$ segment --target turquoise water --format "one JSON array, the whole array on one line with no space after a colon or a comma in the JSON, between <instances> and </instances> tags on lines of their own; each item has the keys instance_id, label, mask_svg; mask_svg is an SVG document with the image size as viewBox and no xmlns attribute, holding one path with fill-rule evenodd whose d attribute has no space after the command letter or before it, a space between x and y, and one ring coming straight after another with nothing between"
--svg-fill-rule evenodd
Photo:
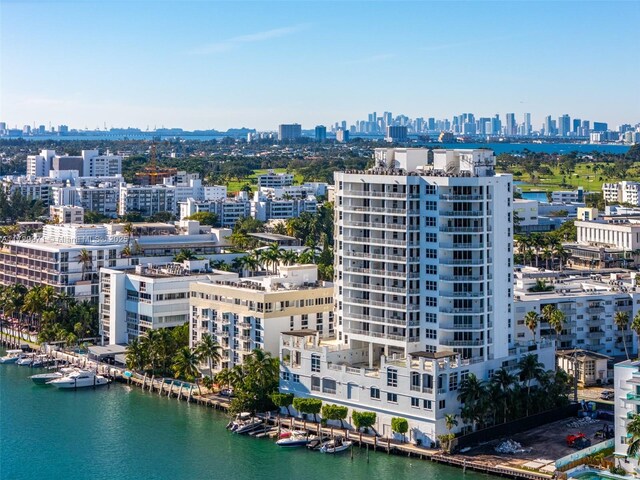
<instances>
[{"instance_id":1,"label":"turquoise water","mask_svg":"<svg viewBox=\"0 0 640 480\"><path fill-rule=\"evenodd\" d=\"M365 449L354 448L354 460L347 454L330 456L301 449L283 449L274 445L273 441L229 434L225 429L228 418L211 409L142 391L138 388L117 384L96 390L65 391L33 384L27 376L41 371L0 364L0 480L93 479L125 480L236 479L276 479L335 480L340 479L403 480L407 479L452 480L462 478L461 470L411 458L371 452L369 464ZM469 472L463 477L468 480L493 478Z\"/></svg>"},{"instance_id":2,"label":"turquoise water","mask_svg":"<svg viewBox=\"0 0 640 480\"><path fill-rule=\"evenodd\" d=\"M549 201L545 192L523 192L522 194L522 198L524 199L533 200L537 200L538 202L542 202L546 203Z\"/></svg>"}]
</instances>

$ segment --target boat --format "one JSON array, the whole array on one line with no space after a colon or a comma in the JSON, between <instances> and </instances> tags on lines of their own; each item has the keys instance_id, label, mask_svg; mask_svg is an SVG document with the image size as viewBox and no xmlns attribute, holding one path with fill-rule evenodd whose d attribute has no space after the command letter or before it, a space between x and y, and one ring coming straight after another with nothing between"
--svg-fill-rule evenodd
<instances>
[{"instance_id":1,"label":"boat","mask_svg":"<svg viewBox=\"0 0 640 480\"><path fill-rule=\"evenodd\" d=\"M26 354L22 356L23 357L18 360L17 359L16 365L21 366L26 366L31 367L35 359L35 354L31 353L30 354Z\"/></svg>"},{"instance_id":2,"label":"boat","mask_svg":"<svg viewBox=\"0 0 640 480\"><path fill-rule=\"evenodd\" d=\"M311 440L315 438L310 436L306 431L293 431L285 437L279 439L275 444L282 447L294 447L307 446Z\"/></svg>"},{"instance_id":3,"label":"boat","mask_svg":"<svg viewBox=\"0 0 640 480\"><path fill-rule=\"evenodd\" d=\"M241 412L236 416L234 420L227 425L227 429L235 433L241 434L248 433L258 428L263 424L262 420L261 420L256 417L252 416L252 414L247 412Z\"/></svg>"},{"instance_id":4,"label":"boat","mask_svg":"<svg viewBox=\"0 0 640 480\"><path fill-rule=\"evenodd\" d=\"M307 443L306 447L310 450L320 450L324 443L328 442L328 436L324 435L323 434L322 438L315 436Z\"/></svg>"},{"instance_id":5,"label":"boat","mask_svg":"<svg viewBox=\"0 0 640 480\"><path fill-rule=\"evenodd\" d=\"M337 437L324 443L320 449L321 453L331 453L329 454L338 453L344 451L351 447L353 441L345 440L341 437Z\"/></svg>"},{"instance_id":6,"label":"boat","mask_svg":"<svg viewBox=\"0 0 640 480\"><path fill-rule=\"evenodd\" d=\"M5 356L0 357L0 363L15 363L19 360L24 356L27 355L20 349L16 349L12 350L7 350Z\"/></svg>"},{"instance_id":7,"label":"boat","mask_svg":"<svg viewBox=\"0 0 640 480\"><path fill-rule=\"evenodd\" d=\"M32 368L43 368L50 364L52 362L51 361L46 354L39 354L41 355L36 355L31 365Z\"/></svg>"},{"instance_id":8,"label":"boat","mask_svg":"<svg viewBox=\"0 0 640 480\"><path fill-rule=\"evenodd\" d=\"M108 379L91 371L85 370L76 370L60 378L55 379L47 383L57 388L79 388L101 386L109 383Z\"/></svg>"},{"instance_id":9,"label":"boat","mask_svg":"<svg viewBox=\"0 0 640 480\"><path fill-rule=\"evenodd\" d=\"M33 375L29 377L36 385L45 385L53 380L61 378L68 374L69 374L77 370L74 368L63 368L59 371Z\"/></svg>"}]
</instances>

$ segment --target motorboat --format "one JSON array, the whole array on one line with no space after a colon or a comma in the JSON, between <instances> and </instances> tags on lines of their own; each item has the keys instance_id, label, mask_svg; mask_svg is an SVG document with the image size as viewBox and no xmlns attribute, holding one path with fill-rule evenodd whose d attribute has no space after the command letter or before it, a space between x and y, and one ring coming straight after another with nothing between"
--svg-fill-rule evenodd
<instances>
[{"instance_id":1,"label":"motorboat","mask_svg":"<svg viewBox=\"0 0 640 480\"><path fill-rule=\"evenodd\" d=\"M258 428L263 424L262 420L261 420L256 417L252 416L252 414L247 412L243 412L236 415L235 419L227 425L227 429L235 433L241 434L248 433Z\"/></svg>"},{"instance_id":2,"label":"motorboat","mask_svg":"<svg viewBox=\"0 0 640 480\"><path fill-rule=\"evenodd\" d=\"M290 434L276 441L276 445L284 447L297 447L304 446L308 445L311 440L315 438L310 436L306 431L291 431Z\"/></svg>"},{"instance_id":3,"label":"motorboat","mask_svg":"<svg viewBox=\"0 0 640 480\"><path fill-rule=\"evenodd\" d=\"M26 354L16 362L16 365L21 366L26 366L31 367L35 360L35 354L31 353L30 354Z\"/></svg>"},{"instance_id":4,"label":"motorboat","mask_svg":"<svg viewBox=\"0 0 640 480\"><path fill-rule=\"evenodd\" d=\"M85 370L76 370L62 377L50 381L48 384L58 388L79 388L101 386L109 383L108 379L91 371Z\"/></svg>"},{"instance_id":5,"label":"motorboat","mask_svg":"<svg viewBox=\"0 0 640 480\"><path fill-rule=\"evenodd\" d=\"M40 354L35 356L31 365L32 368L43 368L50 364L51 360L49 359L48 355L44 354Z\"/></svg>"},{"instance_id":6,"label":"motorboat","mask_svg":"<svg viewBox=\"0 0 640 480\"><path fill-rule=\"evenodd\" d=\"M324 434L321 438L316 436L312 437L308 443L307 443L306 447L311 450L320 450L324 443L328 441L329 437L325 435Z\"/></svg>"},{"instance_id":7,"label":"motorboat","mask_svg":"<svg viewBox=\"0 0 640 480\"><path fill-rule=\"evenodd\" d=\"M33 375L29 377L36 385L45 385L53 380L61 378L75 371L75 368L63 368L59 371Z\"/></svg>"},{"instance_id":8,"label":"motorboat","mask_svg":"<svg viewBox=\"0 0 640 480\"><path fill-rule=\"evenodd\" d=\"M344 451L351 447L353 441L345 440L341 437L337 437L324 443L320 449L321 453L331 453L329 454L338 453Z\"/></svg>"},{"instance_id":9,"label":"motorboat","mask_svg":"<svg viewBox=\"0 0 640 480\"><path fill-rule=\"evenodd\" d=\"M21 349L15 349L11 350L7 350L5 356L0 357L0 363L15 363L26 355Z\"/></svg>"}]
</instances>

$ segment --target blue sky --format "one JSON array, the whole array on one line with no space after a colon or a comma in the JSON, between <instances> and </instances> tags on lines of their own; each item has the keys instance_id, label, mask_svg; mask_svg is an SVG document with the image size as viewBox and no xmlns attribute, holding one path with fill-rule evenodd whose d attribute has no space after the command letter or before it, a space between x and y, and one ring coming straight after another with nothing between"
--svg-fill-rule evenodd
<instances>
[{"instance_id":1,"label":"blue sky","mask_svg":"<svg viewBox=\"0 0 640 480\"><path fill-rule=\"evenodd\" d=\"M0 0L0 120L12 125L62 123L75 127L116 126L206 128L254 127L260 129L275 129L279 123L298 122L307 128L344 119L351 123L372 111L440 118L466 112L484 115L531 112L536 128L547 114L573 116L617 124L640 122L640 1L511 1L507 2L351 1L244 2L127 0L27 1Z\"/></svg>"}]
</instances>

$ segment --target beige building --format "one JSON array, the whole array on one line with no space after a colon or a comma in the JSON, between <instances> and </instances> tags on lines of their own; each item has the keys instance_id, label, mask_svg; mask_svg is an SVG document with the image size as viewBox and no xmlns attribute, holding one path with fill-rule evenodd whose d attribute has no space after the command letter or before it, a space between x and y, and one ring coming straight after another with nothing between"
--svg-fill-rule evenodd
<instances>
[{"instance_id":1,"label":"beige building","mask_svg":"<svg viewBox=\"0 0 640 480\"><path fill-rule=\"evenodd\" d=\"M222 362L215 369L230 368L243 363L244 357L257 348L265 350L278 357L280 332L306 329L319 332L321 336L334 335L333 304L333 283L318 281L316 265L280 266L278 275L262 277L252 277L229 281L198 281L191 284L190 311L190 346L195 346L206 332L212 334L222 347Z\"/></svg>"},{"instance_id":2,"label":"beige building","mask_svg":"<svg viewBox=\"0 0 640 480\"><path fill-rule=\"evenodd\" d=\"M608 363L612 358L602 354L591 351L579 349L573 350L561 350L556 353L557 366L573 377L577 369L577 379L578 385L583 386L604 385L613 379L613 369L609 375Z\"/></svg>"}]
</instances>

